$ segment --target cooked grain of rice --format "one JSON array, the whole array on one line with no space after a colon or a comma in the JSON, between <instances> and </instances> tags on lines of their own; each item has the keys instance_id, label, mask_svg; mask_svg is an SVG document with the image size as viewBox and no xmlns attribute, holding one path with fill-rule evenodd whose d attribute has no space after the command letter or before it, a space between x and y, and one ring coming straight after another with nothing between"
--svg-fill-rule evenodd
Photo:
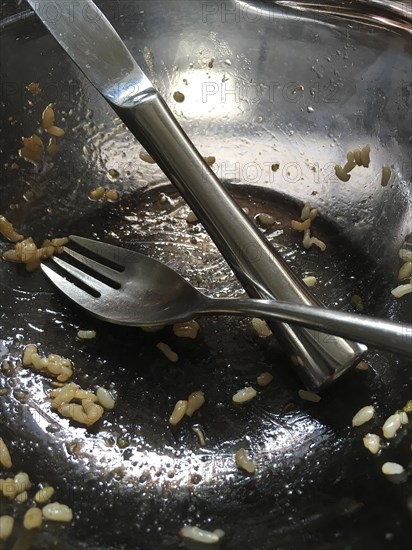
<instances>
[{"instance_id":1,"label":"cooked grain of rice","mask_svg":"<svg viewBox=\"0 0 412 550\"><path fill-rule=\"evenodd\" d=\"M28 474L25 472L19 472L19 473L15 475L14 480L16 484L18 492L20 493L29 489L30 489L31 485L32 485L29 478Z\"/></svg>"},{"instance_id":2,"label":"cooked grain of rice","mask_svg":"<svg viewBox=\"0 0 412 550\"><path fill-rule=\"evenodd\" d=\"M44 110L42 114L42 127L46 130L54 125L55 121L55 115L54 111L53 106L52 104L49 104Z\"/></svg>"},{"instance_id":3,"label":"cooked grain of rice","mask_svg":"<svg viewBox=\"0 0 412 550\"><path fill-rule=\"evenodd\" d=\"M326 244L322 241L315 237L312 237L310 233L310 229L306 229L304 232L303 241L303 245L305 249L309 249L313 246L311 245L315 245L323 252L326 248Z\"/></svg>"},{"instance_id":4,"label":"cooked grain of rice","mask_svg":"<svg viewBox=\"0 0 412 550\"><path fill-rule=\"evenodd\" d=\"M349 173L356 165L356 161L354 155L355 154L351 151L347 153L347 161L344 166L343 168L344 172Z\"/></svg>"},{"instance_id":5,"label":"cooked grain of rice","mask_svg":"<svg viewBox=\"0 0 412 550\"><path fill-rule=\"evenodd\" d=\"M350 177L351 177L349 173L346 172L343 167L339 165L335 165L335 173L339 180L343 181L341 182L345 182L349 181Z\"/></svg>"},{"instance_id":6,"label":"cooked grain of rice","mask_svg":"<svg viewBox=\"0 0 412 550\"><path fill-rule=\"evenodd\" d=\"M199 443L202 446L206 445L205 444L205 437L203 431L199 425L194 425L193 427L192 425L192 430L196 435L198 437Z\"/></svg>"},{"instance_id":7,"label":"cooked grain of rice","mask_svg":"<svg viewBox=\"0 0 412 550\"><path fill-rule=\"evenodd\" d=\"M194 339L197 337L200 327L198 323L194 319L189 321L180 323L173 324L173 331L176 336L182 338L189 338Z\"/></svg>"},{"instance_id":8,"label":"cooked grain of rice","mask_svg":"<svg viewBox=\"0 0 412 550\"><path fill-rule=\"evenodd\" d=\"M57 137L61 137L65 135L65 131L61 128L53 125L53 126L48 127L46 130L50 135Z\"/></svg>"},{"instance_id":9,"label":"cooked grain of rice","mask_svg":"<svg viewBox=\"0 0 412 550\"><path fill-rule=\"evenodd\" d=\"M355 161L358 166L362 166L363 164L362 162L361 151L360 149L356 149L353 151L354 159Z\"/></svg>"},{"instance_id":10,"label":"cooked grain of rice","mask_svg":"<svg viewBox=\"0 0 412 550\"><path fill-rule=\"evenodd\" d=\"M300 389L298 392L299 397L303 400L304 400L316 403L320 401L321 397L317 394L303 389Z\"/></svg>"},{"instance_id":11,"label":"cooked grain of rice","mask_svg":"<svg viewBox=\"0 0 412 550\"><path fill-rule=\"evenodd\" d=\"M407 262L412 262L412 250L407 249L405 248L401 248L399 251L399 257L402 261Z\"/></svg>"},{"instance_id":12,"label":"cooked grain of rice","mask_svg":"<svg viewBox=\"0 0 412 550\"><path fill-rule=\"evenodd\" d=\"M375 434L369 433L364 436L363 441L364 446L373 454L375 454L379 451L380 447L380 437Z\"/></svg>"},{"instance_id":13,"label":"cooked grain of rice","mask_svg":"<svg viewBox=\"0 0 412 550\"><path fill-rule=\"evenodd\" d=\"M93 190L89 193L89 198L92 200L96 200L96 201L104 197L106 191L104 187L100 186L99 186Z\"/></svg>"},{"instance_id":14,"label":"cooked grain of rice","mask_svg":"<svg viewBox=\"0 0 412 550\"><path fill-rule=\"evenodd\" d=\"M371 420L374 415L374 410L373 406L369 405L364 407L363 407L356 413L352 419L352 425L353 427L357 427L362 425L370 420Z\"/></svg>"},{"instance_id":15,"label":"cooked grain of rice","mask_svg":"<svg viewBox=\"0 0 412 550\"><path fill-rule=\"evenodd\" d=\"M24 236L15 231L15 230L11 222L8 221L4 216L0 215L0 234L1 234L8 240L14 243L15 243L24 239Z\"/></svg>"},{"instance_id":16,"label":"cooked grain of rice","mask_svg":"<svg viewBox=\"0 0 412 550\"><path fill-rule=\"evenodd\" d=\"M317 278L313 276L307 276L302 279L305 284L310 288L315 286L317 282Z\"/></svg>"},{"instance_id":17,"label":"cooked grain of rice","mask_svg":"<svg viewBox=\"0 0 412 550\"><path fill-rule=\"evenodd\" d=\"M37 348L34 344L30 344L26 346L23 354L22 361L23 366L28 366L32 365L32 355L39 353Z\"/></svg>"},{"instance_id":18,"label":"cooked grain of rice","mask_svg":"<svg viewBox=\"0 0 412 550\"><path fill-rule=\"evenodd\" d=\"M4 468L9 469L12 467L12 460L8 449L2 437L0 437L0 463Z\"/></svg>"},{"instance_id":19,"label":"cooked grain of rice","mask_svg":"<svg viewBox=\"0 0 412 550\"><path fill-rule=\"evenodd\" d=\"M80 330L78 331L77 332L77 337L80 339L84 340L88 340L96 338L96 331L92 330Z\"/></svg>"},{"instance_id":20,"label":"cooked grain of rice","mask_svg":"<svg viewBox=\"0 0 412 550\"><path fill-rule=\"evenodd\" d=\"M267 372L263 372L257 376L257 384L262 387L264 387L268 385L272 382L273 378L273 376L271 373Z\"/></svg>"},{"instance_id":21,"label":"cooked grain of rice","mask_svg":"<svg viewBox=\"0 0 412 550\"><path fill-rule=\"evenodd\" d=\"M21 504L27 501L28 499L28 495L27 491L24 491L20 493L15 497L15 502L18 502L16 503Z\"/></svg>"},{"instance_id":22,"label":"cooked grain of rice","mask_svg":"<svg viewBox=\"0 0 412 550\"><path fill-rule=\"evenodd\" d=\"M257 216L257 218L259 222L262 226L269 227L273 226L275 222L276 221L274 217L266 213L259 213Z\"/></svg>"},{"instance_id":23,"label":"cooked grain of rice","mask_svg":"<svg viewBox=\"0 0 412 550\"><path fill-rule=\"evenodd\" d=\"M184 526L179 532L180 537L191 539L197 543L206 544L214 544L218 543L224 532L220 530L215 532L207 531L200 528L196 526Z\"/></svg>"},{"instance_id":24,"label":"cooked grain of rice","mask_svg":"<svg viewBox=\"0 0 412 550\"><path fill-rule=\"evenodd\" d=\"M306 202L303 207L301 213L301 220L304 221L310 218L311 206L312 205L308 202Z\"/></svg>"},{"instance_id":25,"label":"cooked grain of rice","mask_svg":"<svg viewBox=\"0 0 412 550\"><path fill-rule=\"evenodd\" d=\"M43 144L41 139L34 133L31 137L23 137L22 140L23 147L19 151L19 155L27 160L31 161L35 164L41 164L41 153L43 148Z\"/></svg>"},{"instance_id":26,"label":"cooked grain of rice","mask_svg":"<svg viewBox=\"0 0 412 550\"><path fill-rule=\"evenodd\" d=\"M387 439L391 439L395 437L396 433L401 426L401 417L399 413L396 413L389 416L386 420L382 428L384 437Z\"/></svg>"},{"instance_id":27,"label":"cooked grain of rice","mask_svg":"<svg viewBox=\"0 0 412 550\"><path fill-rule=\"evenodd\" d=\"M404 262L400 269L399 268L398 279L401 281L408 279L412 276L412 261L408 261L410 262Z\"/></svg>"},{"instance_id":28,"label":"cooked grain of rice","mask_svg":"<svg viewBox=\"0 0 412 550\"><path fill-rule=\"evenodd\" d=\"M107 410L111 410L114 408L115 404L115 400L111 393L103 387L99 387L96 392L97 397L101 405Z\"/></svg>"},{"instance_id":29,"label":"cooked grain of rice","mask_svg":"<svg viewBox=\"0 0 412 550\"><path fill-rule=\"evenodd\" d=\"M395 288L391 291L391 294L396 298L400 298L412 292L412 283L408 283L406 284L400 285Z\"/></svg>"},{"instance_id":30,"label":"cooked grain of rice","mask_svg":"<svg viewBox=\"0 0 412 550\"><path fill-rule=\"evenodd\" d=\"M404 406L402 410L406 413L412 413L412 400L409 400Z\"/></svg>"},{"instance_id":31,"label":"cooked grain of rice","mask_svg":"<svg viewBox=\"0 0 412 550\"><path fill-rule=\"evenodd\" d=\"M257 318L252 318L251 323L253 328L255 332L259 338L266 338L272 335L273 334L270 328L264 320Z\"/></svg>"},{"instance_id":32,"label":"cooked grain of rice","mask_svg":"<svg viewBox=\"0 0 412 550\"><path fill-rule=\"evenodd\" d=\"M370 161L370 145L368 144L362 148L360 153L361 157L362 165L367 168L369 167Z\"/></svg>"},{"instance_id":33,"label":"cooked grain of rice","mask_svg":"<svg viewBox=\"0 0 412 550\"><path fill-rule=\"evenodd\" d=\"M382 466L382 472L386 475L398 475L404 473L405 470L404 470L403 466L397 463L391 462L385 462Z\"/></svg>"},{"instance_id":34,"label":"cooked grain of rice","mask_svg":"<svg viewBox=\"0 0 412 550\"><path fill-rule=\"evenodd\" d=\"M196 411L202 407L205 402L204 392L203 392L199 390L199 391L192 392L189 396L187 402L187 407L185 413L187 416L192 417L192 416Z\"/></svg>"},{"instance_id":35,"label":"cooked grain of rice","mask_svg":"<svg viewBox=\"0 0 412 550\"><path fill-rule=\"evenodd\" d=\"M110 201L111 202L115 202L119 200L119 194L116 190L112 189L108 189L107 191L106 189L105 196L106 200Z\"/></svg>"},{"instance_id":36,"label":"cooked grain of rice","mask_svg":"<svg viewBox=\"0 0 412 550\"><path fill-rule=\"evenodd\" d=\"M176 404L171 415L168 422L174 426L178 424L183 418L185 416L188 404L188 400L179 400Z\"/></svg>"},{"instance_id":37,"label":"cooked grain of rice","mask_svg":"<svg viewBox=\"0 0 412 550\"><path fill-rule=\"evenodd\" d=\"M251 474L255 472L255 465L251 459L249 459L244 448L240 448L236 453L235 458L236 464L238 468L242 469L248 473Z\"/></svg>"},{"instance_id":38,"label":"cooked grain of rice","mask_svg":"<svg viewBox=\"0 0 412 550\"><path fill-rule=\"evenodd\" d=\"M43 517L48 520L62 522L70 522L73 518L73 514L71 509L67 505L61 504L57 502L52 503L48 504L42 508Z\"/></svg>"},{"instance_id":39,"label":"cooked grain of rice","mask_svg":"<svg viewBox=\"0 0 412 550\"><path fill-rule=\"evenodd\" d=\"M154 164L156 161L152 158L150 154L145 151L141 151L139 154L140 159L145 162L152 164Z\"/></svg>"},{"instance_id":40,"label":"cooked grain of rice","mask_svg":"<svg viewBox=\"0 0 412 550\"><path fill-rule=\"evenodd\" d=\"M173 351L170 347L170 346L165 343L161 342L159 342L156 346L165 356L168 359L172 362L177 362L178 360L178 354Z\"/></svg>"},{"instance_id":41,"label":"cooked grain of rice","mask_svg":"<svg viewBox=\"0 0 412 550\"><path fill-rule=\"evenodd\" d=\"M242 404L251 401L257 394L256 390L252 387L246 387L236 392L237 393L232 396L233 403L234 402L238 404Z\"/></svg>"},{"instance_id":42,"label":"cooked grain of rice","mask_svg":"<svg viewBox=\"0 0 412 550\"><path fill-rule=\"evenodd\" d=\"M216 163L216 157L214 156L206 156L204 157L203 157L206 163L210 166Z\"/></svg>"},{"instance_id":43,"label":"cooked grain of rice","mask_svg":"<svg viewBox=\"0 0 412 550\"><path fill-rule=\"evenodd\" d=\"M47 502L51 499L55 492L54 488L50 486L47 486L37 491L34 497L35 502L39 504L43 504Z\"/></svg>"},{"instance_id":44,"label":"cooked grain of rice","mask_svg":"<svg viewBox=\"0 0 412 550\"><path fill-rule=\"evenodd\" d=\"M311 226L312 219L308 218L306 220L302 222L295 220L291 220L291 228L297 231L302 232L309 229Z\"/></svg>"},{"instance_id":45,"label":"cooked grain of rice","mask_svg":"<svg viewBox=\"0 0 412 550\"><path fill-rule=\"evenodd\" d=\"M0 517L0 540L1 540L5 541L8 537L9 538L12 533L14 524L14 519L12 516L8 515L3 515L1 516Z\"/></svg>"},{"instance_id":46,"label":"cooked grain of rice","mask_svg":"<svg viewBox=\"0 0 412 550\"><path fill-rule=\"evenodd\" d=\"M29 530L41 527L42 521L42 513L41 509L36 507L32 507L27 510L24 516L23 524L25 529Z\"/></svg>"}]
</instances>

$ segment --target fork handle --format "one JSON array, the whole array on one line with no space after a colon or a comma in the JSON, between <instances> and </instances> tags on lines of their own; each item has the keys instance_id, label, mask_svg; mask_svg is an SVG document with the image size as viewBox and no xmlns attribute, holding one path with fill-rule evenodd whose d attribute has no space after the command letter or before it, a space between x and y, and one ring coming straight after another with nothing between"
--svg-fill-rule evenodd
<instances>
[{"instance_id":1,"label":"fork handle","mask_svg":"<svg viewBox=\"0 0 412 550\"><path fill-rule=\"evenodd\" d=\"M255 298L275 298L284 301L309 305L321 305L311 294L304 283L292 272L281 257L230 196L214 173L202 158L180 126L161 96L155 90L139 97L133 106L112 105L118 115L155 160L195 213L249 295ZM366 350L365 346L339 338L326 341L323 335L307 329L272 321L272 327L288 346L291 356L304 366L298 370L303 383L310 389L319 389L338 377L357 362Z\"/></svg>"},{"instance_id":2,"label":"fork handle","mask_svg":"<svg viewBox=\"0 0 412 550\"><path fill-rule=\"evenodd\" d=\"M316 307L270 300L262 300L230 298L217 299L213 298L207 298L202 306L196 309L197 314L233 314L249 316L254 316L283 321L322 331L325 340L331 340L330 334L359 341L377 348L389 351L412 359L412 325L393 322L362 315Z\"/></svg>"}]
</instances>

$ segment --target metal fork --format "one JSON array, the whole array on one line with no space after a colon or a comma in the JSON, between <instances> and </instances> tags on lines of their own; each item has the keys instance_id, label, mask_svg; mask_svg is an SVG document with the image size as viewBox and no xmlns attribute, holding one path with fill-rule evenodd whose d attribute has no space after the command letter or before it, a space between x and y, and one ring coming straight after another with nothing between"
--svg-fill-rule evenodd
<instances>
[{"instance_id":1,"label":"metal fork","mask_svg":"<svg viewBox=\"0 0 412 550\"><path fill-rule=\"evenodd\" d=\"M86 251L93 253L96 260L67 247L63 249L81 268L75 266L60 258L54 257L54 261L72 281L42 263L42 270L54 285L74 302L98 318L116 324L134 326L174 324L205 314L227 314L259 316L284 321L367 343L380 348L411 357L412 353L412 326L328 309L269 300L229 298L219 299L208 297L196 289L175 271L159 261L131 250L76 236L70 236L71 241L79 245ZM108 260L113 266L107 266Z\"/></svg>"}]
</instances>

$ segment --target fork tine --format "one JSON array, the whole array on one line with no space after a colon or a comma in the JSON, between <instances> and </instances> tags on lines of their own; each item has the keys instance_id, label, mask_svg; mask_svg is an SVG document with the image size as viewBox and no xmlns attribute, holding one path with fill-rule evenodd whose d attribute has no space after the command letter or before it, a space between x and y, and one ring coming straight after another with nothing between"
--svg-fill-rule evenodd
<instances>
[{"instance_id":1,"label":"fork tine","mask_svg":"<svg viewBox=\"0 0 412 550\"><path fill-rule=\"evenodd\" d=\"M69 274L77 279L92 289L98 292L104 296L110 292L114 292L113 288L109 286L72 265L61 259L53 256L52 261L58 265L62 268ZM71 283L74 287L73 283Z\"/></svg>"},{"instance_id":2,"label":"fork tine","mask_svg":"<svg viewBox=\"0 0 412 550\"><path fill-rule=\"evenodd\" d=\"M95 254L122 267L123 267L123 263L121 259L127 252L126 250L116 246L107 244L100 241L97 241L86 238L73 235L69 236L70 241L80 245L85 249Z\"/></svg>"},{"instance_id":3,"label":"fork tine","mask_svg":"<svg viewBox=\"0 0 412 550\"><path fill-rule=\"evenodd\" d=\"M43 272L46 276L57 288L78 305L94 314L99 315L99 298L96 298L74 284L46 265L42 263L41 268Z\"/></svg>"},{"instance_id":4,"label":"fork tine","mask_svg":"<svg viewBox=\"0 0 412 550\"><path fill-rule=\"evenodd\" d=\"M98 274L103 276L110 280L120 284L122 279L121 273L96 261L93 260L69 248L64 247L64 251L69 255L74 258L79 262L94 271Z\"/></svg>"}]
</instances>

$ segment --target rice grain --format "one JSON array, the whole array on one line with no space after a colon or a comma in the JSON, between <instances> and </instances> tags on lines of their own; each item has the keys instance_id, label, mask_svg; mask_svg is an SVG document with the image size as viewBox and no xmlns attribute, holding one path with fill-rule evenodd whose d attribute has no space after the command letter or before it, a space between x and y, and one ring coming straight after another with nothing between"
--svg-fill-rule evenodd
<instances>
[{"instance_id":1,"label":"rice grain","mask_svg":"<svg viewBox=\"0 0 412 550\"><path fill-rule=\"evenodd\" d=\"M173 331L176 336L181 338L185 338L196 339L200 328L199 324L194 320L189 321L180 323L173 324Z\"/></svg>"},{"instance_id":2,"label":"rice grain","mask_svg":"<svg viewBox=\"0 0 412 550\"><path fill-rule=\"evenodd\" d=\"M172 362L177 362L178 360L178 354L173 351L170 347L170 346L165 343L161 342L159 342L156 346L165 356L168 359Z\"/></svg>"},{"instance_id":3,"label":"rice grain","mask_svg":"<svg viewBox=\"0 0 412 550\"><path fill-rule=\"evenodd\" d=\"M171 415L168 422L174 426L178 424L183 418L185 416L188 404L188 401L184 400L179 400L176 404Z\"/></svg>"},{"instance_id":4,"label":"rice grain","mask_svg":"<svg viewBox=\"0 0 412 550\"><path fill-rule=\"evenodd\" d=\"M48 520L62 522L70 522L73 518L73 514L71 509L67 505L61 504L57 502L52 502L54 503L47 504L43 507L42 512L44 518Z\"/></svg>"},{"instance_id":5,"label":"rice grain","mask_svg":"<svg viewBox=\"0 0 412 550\"><path fill-rule=\"evenodd\" d=\"M240 448L236 453L235 458L236 464L238 468L242 469L248 473L252 475L255 471L255 465L251 459L249 459L244 448Z\"/></svg>"},{"instance_id":6,"label":"rice grain","mask_svg":"<svg viewBox=\"0 0 412 550\"><path fill-rule=\"evenodd\" d=\"M391 291L391 294L396 298L401 298L406 295L412 292L412 286L411 282L406 284L400 285L395 288Z\"/></svg>"},{"instance_id":7,"label":"rice grain","mask_svg":"<svg viewBox=\"0 0 412 550\"><path fill-rule=\"evenodd\" d=\"M384 437L388 439L391 439L395 437L396 433L401 426L401 417L399 413L395 413L395 414L389 416L385 422L382 428Z\"/></svg>"},{"instance_id":8,"label":"rice grain","mask_svg":"<svg viewBox=\"0 0 412 550\"><path fill-rule=\"evenodd\" d=\"M20 241L24 239L24 236L16 232L11 222L8 221L4 216L0 215L0 232L5 238L11 242L15 243Z\"/></svg>"},{"instance_id":9,"label":"rice grain","mask_svg":"<svg viewBox=\"0 0 412 550\"><path fill-rule=\"evenodd\" d=\"M380 447L380 437L375 434L369 433L364 436L363 441L365 448L369 450L372 454L376 454L379 451Z\"/></svg>"},{"instance_id":10,"label":"rice grain","mask_svg":"<svg viewBox=\"0 0 412 550\"><path fill-rule=\"evenodd\" d=\"M14 524L14 519L12 516L8 515L3 515L1 516L0 517L0 540L1 540L5 541L8 537L9 538L12 533Z\"/></svg>"},{"instance_id":11,"label":"rice grain","mask_svg":"<svg viewBox=\"0 0 412 550\"><path fill-rule=\"evenodd\" d=\"M38 504L43 504L47 502L51 499L55 492L54 488L50 486L46 486L41 489L37 491L34 497L35 502Z\"/></svg>"},{"instance_id":12,"label":"rice grain","mask_svg":"<svg viewBox=\"0 0 412 550\"><path fill-rule=\"evenodd\" d=\"M373 406L369 405L364 407L363 407L356 413L352 419L352 426L354 427L358 427L371 420L374 415L374 410Z\"/></svg>"},{"instance_id":13,"label":"rice grain","mask_svg":"<svg viewBox=\"0 0 412 550\"><path fill-rule=\"evenodd\" d=\"M200 544L212 544L214 545L219 542L220 538L225 534L221 530L213 532L201 529L196 526L185 526L178 532L181 537L190 539Z\"/></svg>"},{"instance_id":14,"label":"rice grain","mask_svg":"<svg viewBox=\"0 0 412 550\"><path fill-rule=\"evenodd\" d=\"M271 373L267 372L263 372L257 376L257 384L262 387L264 387L268 385L272 382L273 378L273 376Z\"/></svg>"},{"instance_id":15,"label":"rice grain","mask_svg":"<svg viewBox=\"0 0 412 550\"><path fill-rule=\"evenodd\" d=\"M351 177L349 173L346 172L343 167L339 165L335 165L335 173L339 180L343 181L341 182L345 182L349 181L350 177Z\"/></svg>"},{"instance_id":16,"label":"rice grain","mask_svg":"<svg viewBox=\"0 0 412 550\"><path fill-rule=\"evenodd\" d=\"M309 401L311 402L318 403L321 399L321 397L317 394L313 392L302 389L301 388L298 392L299 397L303 400Z\"/></svg>"},{"instance_id":17,"label":"rice grain","mask_svg":"<svg viewBox=\"0 0 412 550\"><path fill-rule=\"evenodd\" d=\"M404 262L400 269L399 268L398 279L401 281L408 279L412 276L412 262L410 261L408 262Z\"/></svg>"},{"instance_id":18,"label":"rice grain","mask_svg":"<svg viewBox=\"0 0 412 550\"><path fill-rule=\"evenodd\" d=\"M23 524L24 528L28 530L35 529L40 527L42 523L42 513L41 509L36 507L32 507L27 510L24 516Z\"/></svg>"},{"instance_id":19,"label":"rice grain","mask_svg":"<svg viewBox=\"0 0 412 550\"><path fill-rule=\"evenodd\" d=\"M79 330L77 333L77 337L82 340L88 340L96 338L96 331L92 330Z\"/></svg>"},{"instance_id":20,"label":"rice grain","mask_svg":"<svg viewBox=\"0 0 412 550\"><path fill-rule=\"evenodd\" d=\"M192 417L193 413L202 407L205 402L204 392L200 391L195 391L190 394L187 401L187 407L185 413L187 416Z\"/></svg>"},{"instance_id":21,"label":"rice grain","mask_svg":"<svg viewBox=\"0 0 412 550\"><path fill-rule=\"evenodd\" d=\"M111 410L114 408L115 404L115 400L111 393L103 387L99 387L96 392L97 397L101 405L107 410Z\"/></svg>"},{"instance_id":22,"label":"rice grain","mask_svg":"<svg viewBox=\"0 0 412 550\"><path fill-rule=\"evenodd\" d=\"M256 390L252 387L246 387L236 392L232 397L233 402L239 404L247 403L248 402L252 400L257 394Z\"/></svg>"},{"instance_id":23,"label":"rice grain","mask_svg":"<svg viewBox=\"0 0 412 550\"><path fill-rule=\"evenodd\" d=\"M302 279L306 286L310 288L315 286L317 282L317 278L313 276L307 276Z\"/></svg>"},{"instance_id":24,"label":"rice grain","mask_svg":"<svg viewBox=\"0 0 412 550\"><path fill-rule=\"evenodd\" d=\"M19 473L15 475L14 480L15 483L17 488L18 493L24 492L25 491L31 488L31 483L28 474L25 472L19 472Z\"/></svg>"},{"instance_id":25,"label":"rice grain","mask_svg":"<svg viewBox=\"0 0 412 550\"><path fill-rule=\"evenodd\" d=\"M397 463L391 462L385 462L382 466L382 472L386 475L398 475L404 473L405 470L404 470L403 466Z\"/></svg>"},{"instance_id":26,"label":"rice grain","mask_svg":"<svg viewBox=\"0 0 412 550\"><path fill-rule=\"evenodd\" d=\"M273 334L270 328L265 321L259 318L252 318L251 322L253 328L255 332L259 338L266 338L272 335Z\"/></svg>"},{"instance_id":27,"label":"rice grain","mask_svg":"<svg viewBox=\"0 0 412 550\"><path fill-rule=\"evenodd\" d=\"M2 437L0 437L0 465L9 470L12 466L12 460L8 449Z\"/></svg>"}]
</instances>

